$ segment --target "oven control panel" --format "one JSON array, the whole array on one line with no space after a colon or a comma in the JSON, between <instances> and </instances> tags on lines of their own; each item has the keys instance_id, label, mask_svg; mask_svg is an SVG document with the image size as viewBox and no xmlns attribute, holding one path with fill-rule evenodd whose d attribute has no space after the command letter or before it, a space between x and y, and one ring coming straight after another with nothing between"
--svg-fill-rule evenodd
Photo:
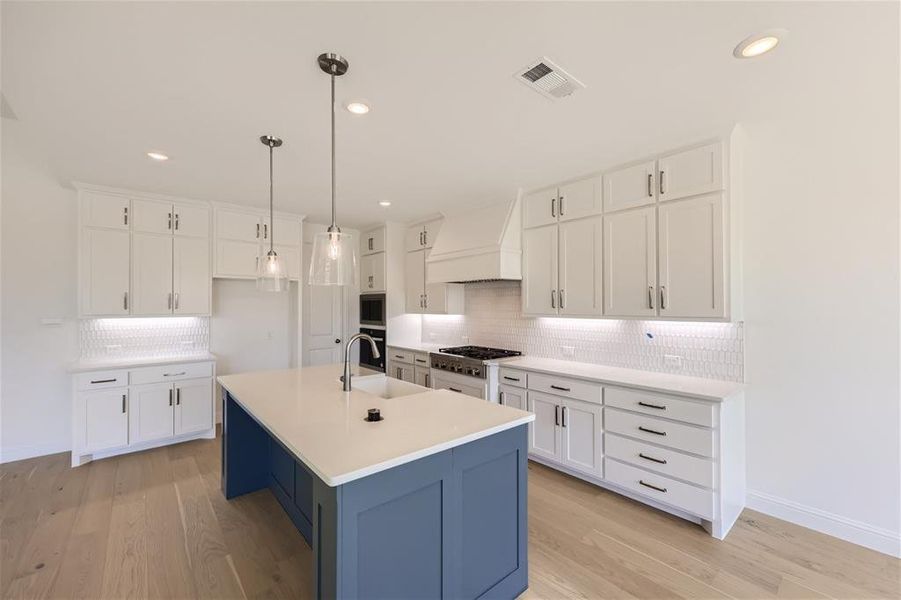
<instances>
[{"instance_id":1,"label":"oven control panel","mask_svg":"<svg viewBox=\"0 0 901 600\"><path fill-rule=\"evenodd\" d=\"M486 370L482 361L451 355L446 355L435 353L430 354L431 367L436 369L484 379L486 376Z\"/></svg>"}]
</instances>

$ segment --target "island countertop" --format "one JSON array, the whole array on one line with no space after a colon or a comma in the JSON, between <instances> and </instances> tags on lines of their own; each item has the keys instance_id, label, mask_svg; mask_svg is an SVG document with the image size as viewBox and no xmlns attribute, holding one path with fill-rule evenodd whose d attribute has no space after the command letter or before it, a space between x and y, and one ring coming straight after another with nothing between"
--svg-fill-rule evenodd
<instances>
[{"instance_id":1,"label":"island countertop","mask_svg":"<svg viewBox=\"0 0 901 600\"><path fill-rule=\"evenodd\" d=\"M534 421L534 415L528 412L495 404L447 390L428 390L421 393L386 399L361 390L343 393L339 379L343 365L326 365L296 369L263 371L218 377L220 384L242 408L266 429L328 486L336 486ZM379 408L384 420L374 423L364 420L369 408Z\"/></svg>"}]
</instances>

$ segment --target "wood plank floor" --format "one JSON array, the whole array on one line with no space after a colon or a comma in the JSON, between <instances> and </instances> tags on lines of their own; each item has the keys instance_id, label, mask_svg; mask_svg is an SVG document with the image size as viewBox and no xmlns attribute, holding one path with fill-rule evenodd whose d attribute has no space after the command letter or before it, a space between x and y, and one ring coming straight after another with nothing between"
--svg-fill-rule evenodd
<instances>
[{"instance_id":1,"label":"wood plank floor","mask_svg":"<svg viewBox=\"0 0 901 600\"><path fill-rule=\"evenodd\" d=\"M262 491L227 502L219 491L219 441L203 440L99 461L71 470L67 453L0 465L0 598L304 598L310 596L311 552L270 493ZM525 599L589 598L900 598L901 561L747 510L725 542L712 539L701 528L536 464L530 464L530 587Z\"/></svg>"}]
</instances>

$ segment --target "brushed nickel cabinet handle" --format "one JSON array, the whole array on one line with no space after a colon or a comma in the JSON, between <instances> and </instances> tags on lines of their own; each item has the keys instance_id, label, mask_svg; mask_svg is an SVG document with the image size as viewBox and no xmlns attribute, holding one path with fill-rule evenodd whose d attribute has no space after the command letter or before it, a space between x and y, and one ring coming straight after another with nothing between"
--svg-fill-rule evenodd
<instances>
[{"instance_id":1,"label":"brushed nickel cabinet handle","mask_svg":"<svg viewBox=\"0 0 901 600\"><path fill-rule=\"evenodd\" d=\"M560 425L560 417L559 412L560 407L559 405L555 405L555 425L558 426Z\"/></svg>"},{"instance_id":2,"label":"brushed nickel cabinet handle","mask_svg":"<svg viewBox=\"0 0 901 600\"><path fill-rule=\"evenodd\" d=\"M665 193L665 185L664 180L665 176L665 172L664 170L660 170L659 175L659 189L660 195L664 195Z\"/></svg>"},{"instance_id":3,"label":"brushed nickel cabinet handle","mask_svg":"<svg viewBox=\"0 0 901 600\"><path fill-rule=\"evenodd\" d=\"M424 230L423 233L423 245L428 245L428 230Z\"/></svg>"},{"instance_id":4,"label":"brushed nickel cabinet handle","mask_svg":"<svg viewBox=\"0 0 901 600\"><path fill-rule=\"evenodd\" d=\"M637 404L640 406L661 410L665 410L668 408L664 405L660 405L652 404L641 401L640 400Z\"/></svg>"},{"instance_id":5,"label":"brushed nickel cabinet handle","mask_svg":"<svg viewBox=\"0 0 901 600\"><path fill-rule=\"evenodd\" d=\"M649 309L654 309L654 299L653 286L648 285L648 303Z\"/></svg>"},{"instance_id":6,"label":"brushed nickel cabinet handle","mask_svg":"<svg viewBox=\"0 0 901 600\"><path fill-rule=\"evenodd\" d=\"M404 359L404 356L400 355L395 355L395 358L400 359Z\"/></svg>"},{"instance_id":7,"label":"brushed nickel cabinet handle","mask_svg":"<svg viewBox=\"0 0 901 600\"><path fill-rule=\"evenodd\" d=\"M552 217L556 218L556 210L555 208L556 198L552 198L551 201L551 211Z\"/></svg>"},{"instance_id":8,"label":"brushed nickel cabinet handle","mask_svg":"<svg viewBox=\"0 0 901 600\"><path fill-rule=\"evenodd\" d=\"M167 308L172 311L173 306L172 295L171 291L168 295L167 302Z\"/></svg>"},{"instance_id":9,"label":"brushed nickel cabinet handle","mask_svg":"<svg viewBox=\"0 0 901 600\"><path fill-rule=\"evenodd\" d=\"M452 387L448 387L449 390L452 391L459 393L462 393L462 391L463 390Z\"/></svg>"},{"instance_id":10,"label":"brushed nickel cabinet handle","mask_svg":"<svg viewBox=\"0 0 901 600\"><path fill-rule=\"evenodd\" d=\"M667 460L663 459L660 459L646 455L643 453L639 453L638 455L640 458L660 464L667 464Z\"/></svg>"},{"instance_id":11,"label":"brushed nickel cabinet handle","mask_svg":"<svg viewBox=\"0 0 901 600\"><path fill-rule=\"evenodd\" d=\"M124 207L123 209L124 213L123 218L124 216L124 225L128 225L128 207Z\"/></svg>"},{"instance_id":12,"label":"brushed nickel cabinet handle","mask_svg":"<svg viewBox=\"0 0 901 600\"><path fill-rule=\"evenodd\" d=\"M518 382L521 380L518 378L516 378L504 375L503 378L510 381L514 381Z\"/></svg>"},{"instance_id":13,"label":"brushed nickel cabinet handle","mask_svg":"<svg viewBox=\"0 0 901 600\"><path fill-rule=\"evenodd\" d=\"M666 488L662 488L645 482L643 480L639 480L639 484L646 487L653 489L660 492L664 493L668 492Z\"/></svg>"},{"instance_id":14,"label":"brushed nickel cabinet handle","mask_svg":"<svg viewBox=\"0 0 901 600\"><path fill-rule=\"evenodd\" d=\"M569 388L564 387L555 385L550 385L550 388L555 390L569 392L572 390Z\"/></svg>"},{"instance_id":15,"label":"brushed nickel cabinet handle","mask_svg":"<svg viewBox=\"0 0 901 600\"><path fill-rule=\"evenodd\" d=\"M176 388L176 405L180 405L180 388Z\"/></svg>"},{"instance_id":16,"label":"brushed nickel cabinet handle","mask_svg":"<svg viewBox=\"0 0 901 600\"><path fill-rule=\"evenodd\" d=\"M647 177L647 193L648 197L653 197L653 184L652 180L653 178L653 174L648 172Z\"/></svg>"},{"instance_id":17,"label":"brushed nickel cabinet handle","mask_svg":"<svg viewBox=\"0 0 901 600\"><path fill-rule=\"evenodd\" d=\"M164 373L163 375L167 377L172 376L182 376L186 375L186 372L184 371L176 373Z\"/></svg>"},{"instance_id":18,"label":"brushed nickel cabinet handle","mask_svg":"<svg viewBox=\"0 0 901 600\"><path fill-rule=\"evenodd\" d=\"M561 217L564 216L564 196L560 195L558 200L559 204L559 213Z\"/></svg>"},{"instance_id":19,"label":"brushed nickel cabinet handle","mask_svg":"<svg viewBox=\"0 0 901 600\"><path fill-rule=\"evenodd\" d=\"M563 405L562 410L562 427L567 427L567 407Z\"/></svg>"},{"instance_id":20,"label":"brushed nickel cabinet handle","mask_svg":"<svg viewBox=\"0 0 901 600\"><path fill-rule=\"evenodd\" d=\"M430 384L430 375L431 374L427 373L425 375L425 387L431 387Z\"/></svg>"},{"instance_id":21,"label":"brushed nickel cabinet handle","mask_svg":"<svg viewBox=\"0 0 901 600\"><path fill-rule=\"evenodd\" d=\"M127 398L126 394L122 394L122 406L121 411L124 415L126 412L126 402L127 402L126 398Z\"/></svg>"},{"instance_id":22,"label":"brushed nickel cabinet handle","mask_svg":"<svg viewBox=\"0 0 901 600\"><path fill-rule=\"evenodd\" d=\"M551 290L551 307L552 309L556 309L556 290Z\"/></svg>"},{"instance_id":23,"label":"brushed nickel cabinet handle","mask_svg":"<svg viewBox=\"0 0 901 600\"><path fill-rule=\"evenodd\" d=\"M666 290L665 286L661 286L660 289L660 306L661 310L665 310L667 308L666 303Z\"/></svg>"},{"instance_id":24,"label":"brushed nickel cabinet handle","mask_svg":"<svg viewBox=\"0 0 901 600\"><path fill-rule=\"evenodd\" d=\"M260 225L258 222L256 225L256 238L259 239L260 237Z\"/></svg>"},{"instance_id":25,"label":"brushed nickel cabinet handle","mask_svg":"<svg viewBox=\"0 0 901 600\"><path fill-rule=\"evenodd\" d=\"M179 214L177 213L175 213L175 222L174 229L177 230L179 229Z\"/></svg>"},{"instance_id":26,"label":"brushed nickel cabinet handle","mask_svg":"<svg viewBox=\"0 0 901 600\"><path fill-rule=\"evenodd\" d=\"M504 405L505 403L504 393L505 392L501 391L499 393L499 404Z\"/></svg>"},{"instance_id":27,"label":"brushed nickel cabinet handle","mask_svg":"<svg viewBox=\"0 0 901 600\"><path fill-rule=\"evenodd\" d=\"M91 380L90 383L93 384L111 383L117 381L115 380L117 379L113 378L111 379Z\"/></svg>"},{"instance_id":28,"label":"brushed nickel cabinet handle","mask_svg":"<svg viewBox=\"0 0 901 600\"><path fill-rule=\"evenodd\" d=\"M264 239L268 239L268 224L264 224L263 227L263 237Z\"/></svg>"},{"instance_id":29,"label":"brushed nickel cabinet handle","mask_svg":"<svg viewBox=\"0 0 901 600\"><path fill-rule=\"evenodd\" d=\"M644 426L640 426L637 428L641 431L652 434L661 436L665 436L668 434L664 431L660 431L652 429L646 428Z\"/></svg>"},{"instance_id":30,"label":"brushed nickel cabinet handle","mask_svg":"<svg viewBox=\"0 0 901 600\"><path fill-rule=\"evenodd\" d=\"M559 301L560 309L564 309L565 307L565 300L564 289L560 289L558 293L559 297Z\"/></svg>"},{"instance_id":31,"label":"brushed nickel cabinet handle","mask_svg":"<svg viewBox=\"0 0 901 600\"><path fill-rule=\"evenodd\" d=\"M170 407L173 406L173 391L170 387L169 392L169 405Z\"/></svg>"},{"instance_id":32,"label":"brushed nickel cabinet handle","mask_svg":"<svg viewBox=\"0 0 901 600\"><path fill-rule=\"evenodd\" d=\"M128 291L124 292L123 304L123 308L124 310L128 310L129 306L128 301Z\"/></svg>"},{"instance_id":33,"label":"brushed nickel cabinet handle","mask_svg":"<svg viewBox=\"0 0 901 600\"><path fill-rule=\"evenodd\" d=\"M177 310L179 309L179 294L177 291L174 295L174 309Z\"/></svg>"},{"instance_id":34,"label":"brushed nickel cabinet handle","mask_svg":"<svg viewBox=\"0 0 901 600\"><path fill-rule=\"evenodd\" d=\"M170 213L168 213L168 223L167 228L172 231L173 223L173 215L170 211Z\"/></svg>"}]
</instances>

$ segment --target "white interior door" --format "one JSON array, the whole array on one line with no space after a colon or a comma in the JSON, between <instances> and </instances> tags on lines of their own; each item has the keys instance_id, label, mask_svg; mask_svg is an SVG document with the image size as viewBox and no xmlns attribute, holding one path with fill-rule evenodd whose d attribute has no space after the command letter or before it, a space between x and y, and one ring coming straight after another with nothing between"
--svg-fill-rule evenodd
<instances>
[{"instance_id":1,"label":"white interior door","mask_svg":"<svg viewBox=\"0 0 901 600\"><path fill-rule=\"evenodd\" d=\"M303 283L303 337L305 341L303 345L303 364L308 366L337 363L343 361L342 351L344 298L342 286L316 286ZM312 255L312 243L304 243L304 272L308 270Z\"/></svg>"},{"instance_id":2,"label":"white interior door","mask_svg":"<svg viewBox=\"0 0 901 600\"><path fill-rule=\"evenodd\" d=\"M171 315L173 308L173 238L169 235L134 233L132 240L132 315Z\"/></svg>"},{"instance_id":3,"label":"white interior door","mask_svg":"<svg viewBox=\"0 0 901 600\"><path fill-rule=\"evenodd\" d=\"M159 383L129 387L129 394L130 405L129 410L129 437L131 443L143 442L172 437L174 429L174 392L172 384L166 383Z\"/></svg>"},{"instance_id":4,"label":"white interior door","mask_svg":"<svg viewBox=\"0 0 901 600\"><path fill-rule=\"evenodd\" d=\"M81 284L82 306L82 313L86 315L129 315L130 265L130 236L128 231L84 228L82 238Z\"/></svg>"},{"instance_id":5,"label":"white interior door","mask_svg":"<svg viewBox=\"0 0 901 600\"><path fill-rule=\"evenodd\" d=\"M722 189L724 179L723 166L723 143L718 141L704 146L659 157L658 189L660 201L672 200Z\"/></svg>"},{"instance_id":6,"label":"white interior door","mask_svg":"<svg viewBox=\"0 0 901 600\"><path fill-rule=\"evenodd\" d=\"M523 256L523 272L522 291L523 313L531 315L557 315L558 251L558 226L554 224L538 228L524 230L522 234Z\"/></svg>"},{"instance_id":7,"label":"white interior door","mask_svg":"<svg viewBox=\"0 0 901 600\"><path fill-rule=\"evenodd\" d=\"M656 198L656 163L653 159L645 162L605 173L603 177L603 198L604 210L608 212L631 208L635 208L654 203Z\"/></svg>"},{"instance_id":8,"label":"white interior door","mask_svg":"<svg viewBox=\"0 0 901 600\"><path fill-rule=\"evenodd\" d=\"M212 379L206 377L205 379L187 380L175 384L176 405L175 418L175 434L183 434L210 429L213 425Z\"/></svg>"},{"instance_id":9,"label":"white interior door","mask_svg":"<svg viewBox=\"0 0 901 600\"><path fill-rule=\"evenodd\" d=\"M554 460L559 460L561 455L560 447L561 437L558 425L559 421L560 399L550 395L529 391L527 395L528 401L528 409L535 414L535 420L530 424L529 439L529 452L538 456Z\"/></svg>"},{"instance_id":10,"label":"white interior door","mask_svg":"<svg viewBox=\"0 0 901 600\"><path fill-rule=\"evenodd\" d=\"M422 305L425 291L425 249L412 252L407 252L405 259L405 301L407 313L421 313L425 310Z\"/></svg>"},{"instance_id":11,"label":"white interior door","mask_svg":"<svg viewBox=\"0 0 901 600\"><path fill-rule=\"evenodd\" d=\"M173 263L174 299L173 306L175 314L188 315L194 314L199 315L210 314L211 277L210 270L210 247L208 238L176 237L173 242Z\"/></svg>"},{"instance_id":12,"label":"white interior door","mask_svg":"<svg viewBox=\"0 0 901 600\"><path fill-rule=\"evenodd\" d=\"M175 204L173 208L174 214L173 230L176 236L187 236L208 238L210 231L210 216L209 209L204 207L190 204Z\"/></svg>"},{"instance_id":13,"label":"white interior door","mask_svg":"<svg viewBox=\"0 0 901 600\"><path fill-rule=\"evenodd\" d=\"M124 446L128 443L128 394L124 388L85 393L81 394L82 401L85 413L84 449L94 451Z\"/></svg>"},{"instance_id":14,"label":"white interior door","mask_svg":"<svg viewBox=\"0 0 901 600\"><path fill-rule=\"evenodd\" d=\"M132 209L133 231L137 233L149 233L166 234L172 231L174 219L173 206L170 202L140 199L135 199L132 203Z\"/></svg>"},{"instance_id":15,"label":"white interior door","mask_svg":"<svg viewBox=\"0 0 901 600\"><path fill-rule=\"evenodd\" d=\"M654 206L604 216L604 315L609 316L652 316L657 314L656 285L656 210Z\"/></svg>"},{"instance_id":16,"label":"white interior door","mask_svg":"<svg viewBox=\"0 0 901 600\"><path fill-rule=\"evenodd\" d=\"M660 206L659 211L660 243L659 258L660 280L660 315L670 317L725 317L724 292L723 196L721 192L707 195Z\"/></svg>"},{"instance_id":17,"label":"white interior door","mask_svg":"<svg viewBox=\"0 0 901 600\"><path fill-rule=\"evenodd\" d=\"M602 293L602 217L597 216L559 224L559 315L594 316L602 314L603 310Z\"/></svg>"},{"instance_id":18,"label":"white interior door","mask_svg":"<svg viewBox=\"0 0 901 600\"><path fill-rule=\"evenodd\" d=\"M601 405L565 398L562 402L563 411L561 415L562 450L562 458L565 464L569 467L597 477L603 477L602 426L602 409Z\"/></svg>"},{"instance_id":19,"label":"white interior door","mask_svg":"<svg viewBox=\"0 0 901 600\"><path fill-rule=\"evenodd\" d=\"M559 220L563 221L601 214L601 179L599 175L567 184L559 188L558 206Z\"/></svg>"},{"instance_id":20,"label":"white interior door","mask_svg":"<svg viewBox=\"0 0 901 600\"><path fill-rule=\"evenodd\" d=\"M557 187L539 191L523 196L521 205L522 211L522 227L527 228L549 225L557 222Z\"/></svg>"}]
</instances>

